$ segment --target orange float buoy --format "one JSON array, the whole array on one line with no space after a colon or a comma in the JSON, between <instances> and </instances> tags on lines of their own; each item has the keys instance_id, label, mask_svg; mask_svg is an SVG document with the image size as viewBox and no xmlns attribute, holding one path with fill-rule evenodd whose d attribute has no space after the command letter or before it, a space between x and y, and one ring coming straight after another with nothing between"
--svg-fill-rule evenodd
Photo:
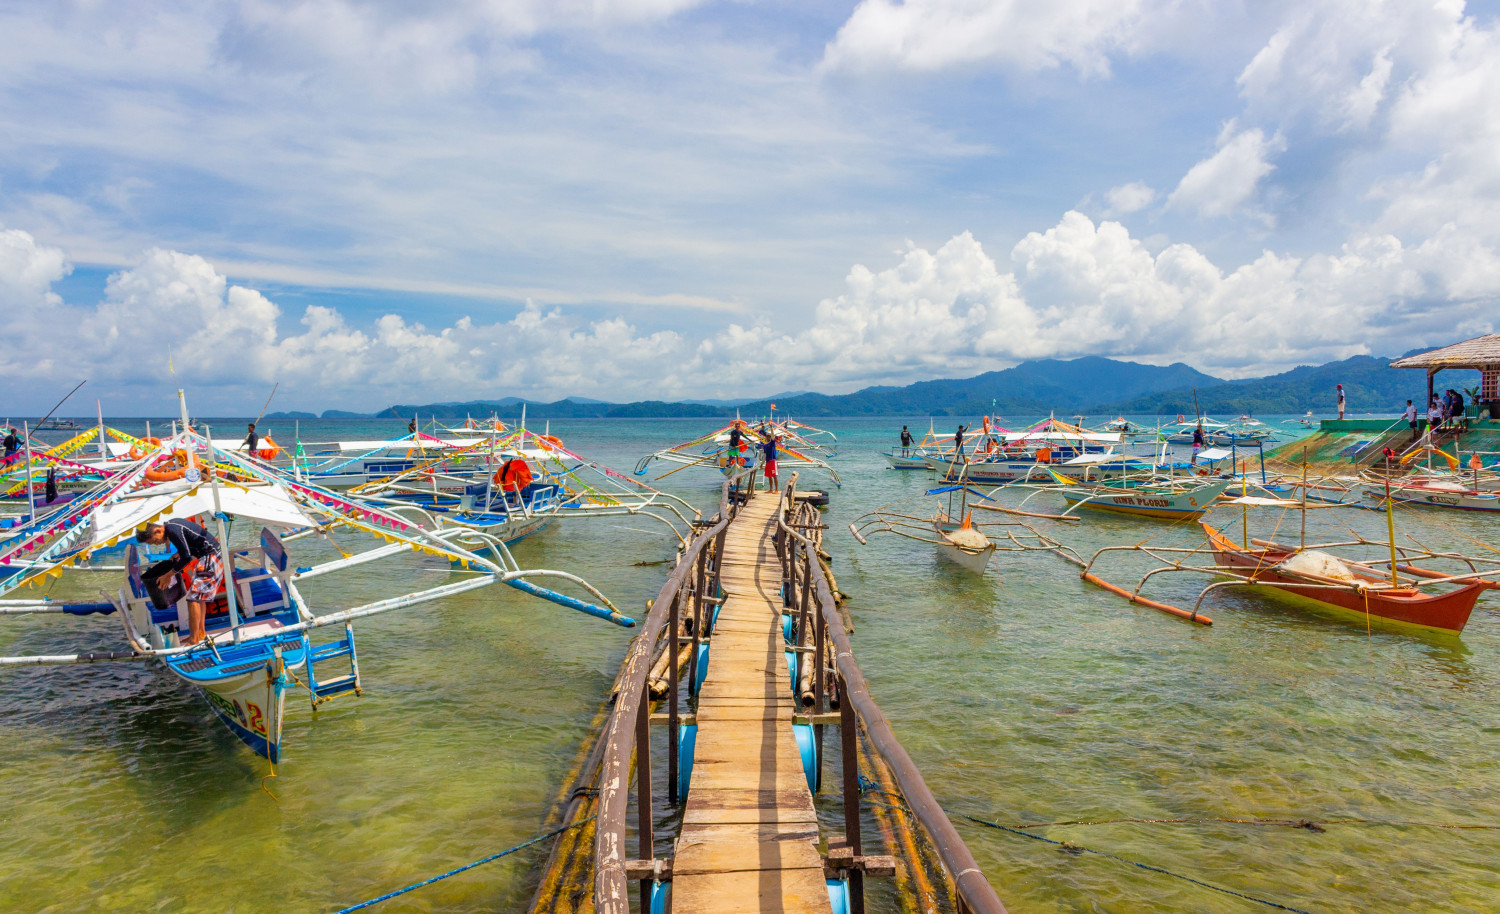
<instances>
[{"instance_id":1,"label":"orange float buoy","mask_svg":"<svg viewBox=\"0 0 1500 914\"><path fill-rule=\"evenodd\" d=\"M131 445L128 454L131 460L139 460L144 458L147 454L159 449L162 443L160 439L156 437L148 437L139 440ZM151 450L143 450L140 444L145 444L149 446Z\"/></svg>"}]
</instances>

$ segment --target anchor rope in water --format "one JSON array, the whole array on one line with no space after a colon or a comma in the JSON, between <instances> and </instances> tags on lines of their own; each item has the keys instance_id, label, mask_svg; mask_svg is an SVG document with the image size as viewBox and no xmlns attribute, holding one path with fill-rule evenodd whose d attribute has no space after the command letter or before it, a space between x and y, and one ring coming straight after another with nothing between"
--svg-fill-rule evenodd
<instances>
[{"instance_id":1,"label":"anchor rope in water","mask_svg":"<svg viewBox=\"0 0 1500 914\"><path fill-rule=\"evenodd\" d=\"M1170 876L1209 889L1270 907L1302 914L1311 914L1308 911L1250 895L1167 870L1161 867L1132 860L1110 853L1029 833L1016 828L964 814L958 814L963 818L982 825L1058 846L1070 853L1087 853L1105 857L1146 870Z\"/></svg>"},{"instance_id":2,"label":"anchor rope in water","mask_svg":"<svg viewBox=\"0 0 1500 914\"><path fill-rule=\"evenodd\" d=\"M1325 832L1324 825L1345 824L1363 824L1381 826L1444 828L1462 830L1500 830L1500 824L1484 823L1444 823L1403 820L1349 817L1316 821L1308 819L1284 818L1183 817L1169 818L1152 818L1138 817L1098 820L1079 820L1005 824L958 813L961 817L978 824L1056 845L1071 853L1088 853L1106 857L1144 869L1187 881L1197 885L1278 909L1308 914L1306 911L1218 886L1156 866L1131 860L1106 852L1029 833L1021 829L1048 827L1099 825L1131 823L1154 824L1171 824L1213 822L1259 826L1300 828L1317 833ZM885 790L861 774L858 778L860 793L864 795L875 793L891 797L896 802L886 803L866 798L865 803L910 812L903 796L898 792Z\"/></svg>"},{"instance_id":3,"label":"anchor rope in water","mask_svg":"<svg viewBox=\"0 0 1500 914\"><path fill-rule=\"evenodd\" d=\"M400 896L492 861L504 857L592 821L597 816L591 815L578 821L538 835L512 847L441 874L343 909L334 914L347 914L367 908L384 901Z\"/></svg>"}]
</instances>

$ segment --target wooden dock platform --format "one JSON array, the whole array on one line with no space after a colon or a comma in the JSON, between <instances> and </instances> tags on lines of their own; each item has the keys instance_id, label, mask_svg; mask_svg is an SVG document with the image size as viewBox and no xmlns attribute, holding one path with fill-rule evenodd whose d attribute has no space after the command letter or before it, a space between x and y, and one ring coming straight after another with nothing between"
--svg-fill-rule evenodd
<instances>
[{"instance_id":1,"label":"wooden dock platform","mask_svg":"<svg viewBox=\"0 0 1500 914\"><path fill-rule=\"evenodd\" d=\"M695 759L674 863L672 908L675 914L746 912L831 912L815 810L793 731L794 704L782 637L781 569L774 543L777 504L774 495L753 499L741 509L726 532L721 582L725 600L713 630L708 670L698 694Z\"/></svg>"}]
</instances>

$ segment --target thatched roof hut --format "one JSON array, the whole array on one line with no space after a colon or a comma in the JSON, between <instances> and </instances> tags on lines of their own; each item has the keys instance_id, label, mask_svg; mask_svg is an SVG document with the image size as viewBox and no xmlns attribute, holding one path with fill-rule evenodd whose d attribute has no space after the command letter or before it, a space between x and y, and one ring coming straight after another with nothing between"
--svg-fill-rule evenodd
<instances>
[{"instance_id":1,"label":"thatched roof hut","mask_svg":"<svg viewBox=\"0 0 1500 914\"><path fill-rule=\"evenodd\" d=\"M1478 369L1481 373L1480 402L1500 403L1500 334L1489 334L1444 347L1405 357L1391 363L1392 368L1426 369L1428 382L1428 398L1430 402L1434 387L1433 376L1442 369Z\"/></svg>"}]
</instances>

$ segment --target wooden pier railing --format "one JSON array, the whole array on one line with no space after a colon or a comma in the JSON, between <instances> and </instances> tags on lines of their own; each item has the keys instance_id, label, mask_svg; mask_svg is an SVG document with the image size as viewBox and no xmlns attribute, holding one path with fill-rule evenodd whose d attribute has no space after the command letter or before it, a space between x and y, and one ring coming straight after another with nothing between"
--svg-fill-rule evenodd
<instances>
[{"instance_id":1,"label":"wooden pier railing","mask_svg":"<svg viewBox=\"0 0 1500 914\"><path fill-rule=\"evenodd\" d=\"M688 660L689 695L697 691L698 648L726 591L721 586L727 533L741 503L752 496L753 484L732 491L727 482L721 490L719 515L704 523L685 549L647 615L617 677L615 694L580 782L563 814L563 822L579 820L593 810L592 909L600 914L630 914L632 881L638 883L637 911L650 911L654 888L672 880L673 859L658 858L654 851L653 793L650 729L654 717L667 726L666 791L673 806L685 802L677 791L682 660ZM867 761L890 774L951 883L951 894L958 914L1004 914L1004 907L891 729L858 666L827 575L819 559L822 524L817 509L795 498L795 474L784 491L759 495L778 498L771 532L782 585L781 612L792 615L792 650L799 655L799 697L812 700L797 719L813 725L817 764L821 772L823 730L837 725L843 758L842 787L845 826L843 838L829 837L824 868L829 877L848 880L850 912L863 913L865 874L890 875L891 858L866 854L861 828L860 727L875 755ZM588 898L562 905L543 900L540 893L532 911L589 910ZM663 713L651 714L653 680L666 677ZM635 780L635 854L628 845L632 772ZM759 910L749 899L725 899L721 910ZM758 509L756 524L772 522ZM922 860L907 860L910 866L920 868Z\"/></svg>"}]
</instances>

